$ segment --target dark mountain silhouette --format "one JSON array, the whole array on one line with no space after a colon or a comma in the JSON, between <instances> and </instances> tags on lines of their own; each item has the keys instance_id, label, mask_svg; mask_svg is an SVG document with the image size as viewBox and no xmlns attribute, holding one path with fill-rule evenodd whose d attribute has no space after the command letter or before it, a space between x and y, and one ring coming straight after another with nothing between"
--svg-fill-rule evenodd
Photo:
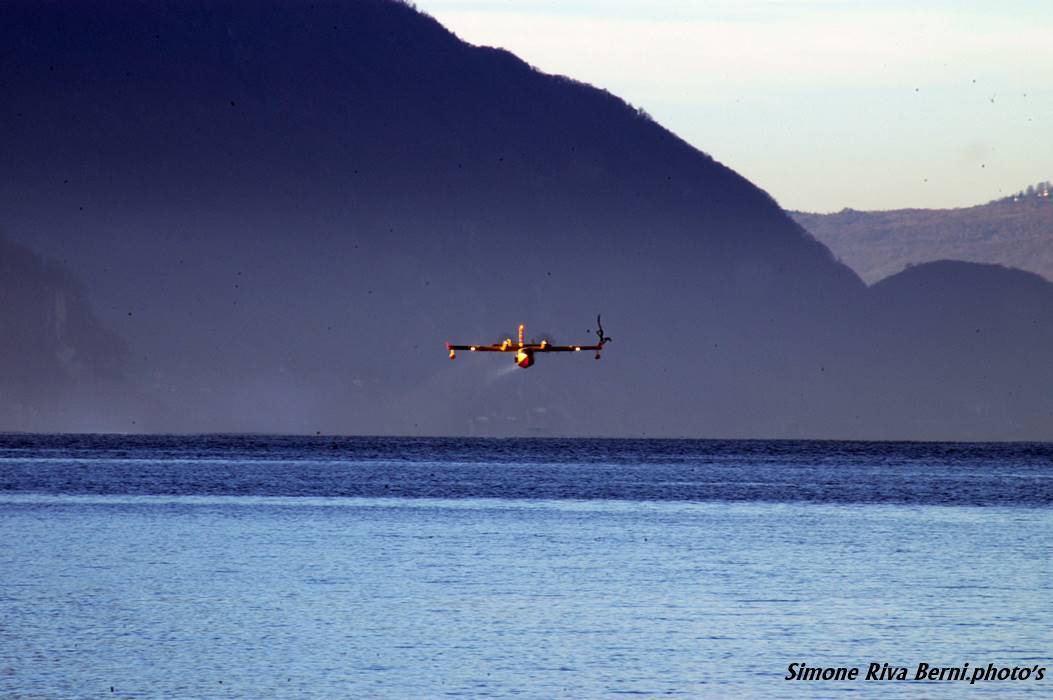
<instances>
[{"instance_id":1,"label":"dark mountain silhouette","mask_svg":"<svg viewBox=\"0 0 1053 700\"><path fill-rule=\"evenodd\" d=\"M869 397L873 377L913 356L909 339L956 354L948 338L898 330L895 303L865 285L756 187L608 93L563 77L542 74L505 51L466 45L430 18L402 4L378 0L303 4L271 2L6 3L0 11L0 80L12 97L0 105L0 136L6 171L0 198L10 236L45 255L67 259L101 319L127 342L132 360L121 364L130 381L161 407L113 418L107 429L374 433L885 437L932 435L962 437L1051 436L1050 420L1029 413L1008 432L1000 387L982 385L999 416L944 402L950 413L923 417L887 406L919 404L914 374L881 386L885 402ZM442 341L493 342L522 320L529 336L549 329L563 342L587 341L598 310L614 342L601 363L579 356L541 357L533 370L515 370L509 357L446 359ZM1004 347L1032 339L1026 319L1008 320ZM1048 368L1029 363L1012 368L1013 377L1049 378ZM1040 305L1053 296L1050 285L1030 289ZM1009 281L997 275L979 282L996 290ZM958 396L952 381L933 398Z\"/></svg>"},{"instance_id":2,"label":"dark mountain silhouette","mask_svg":"<svg viewBox=\"0 0 1053 700\"><path fill-rule=\"evenodd\" d=\"M896 362L877 362L861 376L869 410L871 437L877 437L893 426L904 426L895 431L904 439L960 439L965 436L1019 440L1048 436L1053 414L1053 373L1043 367L1053 346L1053 285L1037 275L996 265L949 261L938 261L915 266L875 284L868 295L870 325L883 332L866 336L870 352L894 358Z\"/></svg>"},{"instance_id":3,"label":"dark mountain silhouette","mask_svg":"<svg viewBox=\"0 0 1053 700\"><path fill-rule=\"evenodd\" d=\"M847 209L831 214L791 212L792 217L831 249L833 253L850 266L868 283L873 283L903 269L907 265L944 259L994 263L1015 267L1042 275L1048 280L1053 280L1053 188L1047 183L1041 183L1015 195L973 207L952 209L912 209L881 211L858 211Z\"/></svg>"}]
</instances>

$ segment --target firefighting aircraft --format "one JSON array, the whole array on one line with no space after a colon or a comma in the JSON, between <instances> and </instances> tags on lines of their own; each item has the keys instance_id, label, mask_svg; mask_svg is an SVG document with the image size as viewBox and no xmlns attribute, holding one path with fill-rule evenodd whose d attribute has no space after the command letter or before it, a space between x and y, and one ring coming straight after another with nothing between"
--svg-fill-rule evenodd
<instances>
[{"instance_id":1,"label":"firefighting aircraft","mask_svg":"<svg viewBox=\"0 0 1053 700\"><path fill-rule=\"evenodd\" d=\"M596 333L599 339L598 345L551 345L548 340L543 340L539 343L532 342L528 343L524 342L524 325L520 324L518 328L518 342L514 343L509 337L499 344L479 345L454 345L446 342L450 360L455 360L457 350L473 352L509 352L513 353L515 364L522 368L528 368L534 364L534 355L537 353L595 351L595 359L599 360L604 345L613 339L604 335L599 314Z\"/></svg>"}]
</instances>

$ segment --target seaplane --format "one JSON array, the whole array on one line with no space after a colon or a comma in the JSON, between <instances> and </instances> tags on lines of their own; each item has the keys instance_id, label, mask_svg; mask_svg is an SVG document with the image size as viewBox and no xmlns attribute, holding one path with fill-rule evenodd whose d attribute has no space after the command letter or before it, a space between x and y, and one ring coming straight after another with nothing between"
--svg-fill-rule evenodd
<instances>
[{"instance_id":1,"label":"seaplane","mask_svg":"<svg viewBox=\"0 0 1053 700\"><path fill-rule=\"evenodd\" d=\"M509 338L504 339L501 343L491 344L461 345L446 343L450 360L455 360L457 351L478 352L499 352L512 353L515 364L524 369L533 366L537 353L595 351L595 360L601 359L601 352L605 344L611 342L611 338L604 335L600 317L598 314L596 333L598 337L598 343L591 345L553 345L546 338L538 342L525 342L525 326L521 323L518 328L518 341L514 342Z\"/></svg>"}]
</instances>

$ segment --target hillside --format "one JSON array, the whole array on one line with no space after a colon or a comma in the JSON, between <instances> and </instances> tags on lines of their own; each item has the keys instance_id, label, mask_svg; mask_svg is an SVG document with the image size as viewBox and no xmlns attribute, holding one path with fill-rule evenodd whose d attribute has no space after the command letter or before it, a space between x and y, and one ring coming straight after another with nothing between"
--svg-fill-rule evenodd
<instances>
[{"instance_id":1,"label":"hillside","mask_svg":"<svg viewBox=\"0 0 1053 700\"><path fill-rule=\"evenodd\" d=\"M1049 183L1041 183L1017 195L974 207L938 210L914 209L883 211L857 211L848 209L832 214L816 214L792 211L790 215L870 284L901 270L908 265L943 259L1002 264L1033 272L1053 281L1053 196Z\"/></svg>"},{"instance_id":2,"label":"hillside","mask_svg":"<svg viewBox=\"0 0 1053 700\"><path fill-rule=\"evenodd\" d=\"M122 379L129 359L125 345L115 334L100 323L86 302L79 284L62 264L43 258L0 236L0 329L0 365L5 369L0 374L0 429L7 430L89 430L112 422L113 418L129 420L127 397L131 390ZM140 411L148 406L148 402L141 402ZM94 423L92 413L101 420Z\"/></svg>"},{"instance_id":3,"label":"hillside","mask_svg":"<svg viewBox=\"0 0 1053 700\"><path fill-rule=\"evenodd\" d=\"M10 98L0 103L0 140L7 176L0 187L0 224L22 245L68 266L82 284L84 300L129 349L119 367L142 400L133 414L110 413L104 401L79 408L99 429L384 434L581 435L757 437L1053 437L1045 405L1015 391L1018 377L1049 380L1049 364L1011 355L1018 343L1053 351L1053 337L1029 317L1011 318L991 363L1009 363L1013 383L972 386L956 328L918 337L895 320L918 303L876 293L782 211L766 193L607 92L534 69L506 51L468 45L412 7L384 0L306 4L181 2L42 3L23 0L0 7L0 38L8 48L0 72ZM520 322L561 342L586 341L597 311L614 340L601 363L586 357L543 357L525 372L503 357L446 358L443 342L493 342ZM906 339L946 352L944 384L932 385ZM1019 272L976 276L980 291L998 299ZM41 403L38 429L85 424ZM960 385L972 387L989 412L954 403ZM1032 308L1045 309L1053 285L1028 287ZM939 402L945 414L917 416L923 398Z\"/></svg>"}]
</instances>

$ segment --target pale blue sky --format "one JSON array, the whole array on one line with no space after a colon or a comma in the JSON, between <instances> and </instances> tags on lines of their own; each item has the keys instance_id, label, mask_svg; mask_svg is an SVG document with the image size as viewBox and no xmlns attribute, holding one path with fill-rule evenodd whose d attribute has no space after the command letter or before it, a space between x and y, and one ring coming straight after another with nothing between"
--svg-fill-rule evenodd
<instances>
[{"instance_id":1,"label":"pale blue sky","mask_svg":"<svg viewBox=\"0 0 1053 700\"><path fill-rule=\"evenodd\" d=\"M565 74L607 89L641 108L687 141L735 169L772 194L787 208L826 212L848 206L859 209L966 206L1006 195L1040 180L1053 180L1053 2L856 2L838 0L419 0L415 4L471 43L506 47L545 72Z\"/></svg>"}]
</instances>

